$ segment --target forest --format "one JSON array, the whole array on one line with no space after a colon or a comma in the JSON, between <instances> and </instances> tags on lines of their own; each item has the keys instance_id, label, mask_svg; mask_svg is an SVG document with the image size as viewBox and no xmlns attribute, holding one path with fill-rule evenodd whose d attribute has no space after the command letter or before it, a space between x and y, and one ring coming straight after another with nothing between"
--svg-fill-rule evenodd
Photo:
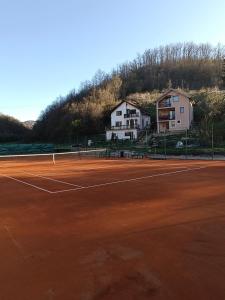
<instances>
[{"instance_id":1,"label":"forest","mask_svg":"<svg viewBox=\"0 0 225 300\"><path fill-rule=\"evenodd\" d=\"M6 115L0 114L0 143L4 143L18 141L27 141L30 139L30 135L31 131L22 124L21 122L14 118Z\"/></svg>"},{"instance_id":2,"label":"forest","mask_svg":"<svg viewBox=\"0 0 225 300\"><path fill-rule=\"evenodd\" d=\"M209 44L197 44L190 42L188 43L179 43L146 50L143 54L138 54L136 58L132 61L119 65L109 73L99 70L90 81L83 82L77 91L73 90L66 95L57 99L42 112L34 126L32 133L32 140L40 142L72 143L75 136L89 136L101 133L104 133L105 127L109 125L110 121L110 114L112 109L120 100L125 99L136 101L139 105L148 110L152 118L154 131L155 106L154 102L161 93L168 88L181 89L191 94L194 102L194 115L195 123L207 134L208 129L212 121L216 123L215 127L224 135L223 131L225 115L225 94L224 90L225 74L225 47L222 45L213 46Z\"/></svg>"},{"instance_id":3,"label":"forest","mask_svg":"<svg viewBox=\"0 0 225 300\"><path fill-rule=\"evenodd\" d=\"M66 142L73 141L73 136L90 135L104 132L105 127L110 123L110 112L119 100L128 98L137 101L140 105L149 110L154 124L154 117L155 111L153 103L161 92L169 87L182 89L192 94L195 102L195 121L201 124L206 129L212 117L216 118L220 124L223 121L225 114L223 86L224 84L224 77L223 68L225 53L225 47L221 45L214 47L208 44L180 43L164 46L158 48L146 50L142 55L138 55L133 61L122 64L118 66L108 74L101 71L97 72L91 81L87 81L83 83L78 91L71 91L66 97L61 97L55 101L43 111L34 127L34 132L35 138L42 141L59 142Z\"/></svg>"}]
</instances>

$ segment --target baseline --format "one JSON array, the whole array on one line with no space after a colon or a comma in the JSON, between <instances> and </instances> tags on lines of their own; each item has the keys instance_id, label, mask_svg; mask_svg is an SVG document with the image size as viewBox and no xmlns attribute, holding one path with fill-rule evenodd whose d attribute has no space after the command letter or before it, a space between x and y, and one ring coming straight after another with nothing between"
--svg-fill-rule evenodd
<instances>
[{"instance_id":1,"label":"baseline","mask_svg":"<svg viewBox=\"0 0 225 300\"><path fill-rule=\"evenodd\" d=\"M53 192L46 189L40 187L36 185L31 184L25 181L15 178L14 177L3 174L0 174L0 176L7 178L12 180L23 184L34 188L45 192L48 193L52 194Z\"/></svg>"}]
</instances>

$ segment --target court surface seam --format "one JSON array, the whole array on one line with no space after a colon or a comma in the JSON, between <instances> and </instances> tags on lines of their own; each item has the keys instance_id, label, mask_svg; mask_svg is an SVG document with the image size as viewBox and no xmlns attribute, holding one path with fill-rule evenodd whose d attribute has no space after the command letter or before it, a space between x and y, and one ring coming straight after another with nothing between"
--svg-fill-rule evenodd
<instances>
[{"instance_id":1,"label":"court surface seam","mask_svg":"<svg viewBox=\"0 0 225 300\"><path fill-rule=\"evenodd\" d=\"M26 257L24 250L22 246L16 239L12 233L9 227L10 226L4 225L2 225L3 228L7 234L8 237L12 243L19 253L23 258L24 260Z\"/></svg>"}]
</instances>

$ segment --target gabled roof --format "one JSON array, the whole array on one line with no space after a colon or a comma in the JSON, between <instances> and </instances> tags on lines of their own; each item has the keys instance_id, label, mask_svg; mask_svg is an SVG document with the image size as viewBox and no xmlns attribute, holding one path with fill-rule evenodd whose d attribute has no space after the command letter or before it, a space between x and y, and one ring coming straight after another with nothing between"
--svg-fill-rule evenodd
<instances>
[{"instance_id":1,"label":"gabled roof","mask_svg":"<svg viewBox=\"0 0 225 300\"><path fill-rule=\"evenodd\" d=\"M169 93L173 92L177 94L181 95L189 99L190 101L191 99L190 95L189 95L183 91L175 89L170 89L168 90L162 94L159 98L154 101L157 102L165 98Z\"/></svg>"},{"instance_id":2,"label":"gabled roof","mask_svg":"<svg viewBox=\"0 0 225 300\"><path fill-rule=\"evenodd\" d=\"M149 113L141 108L137 103L132 103L131 101L123 100L121 101L112 109L111 113L117 109L121 104L126 103L140 110L143 115L145 115L149 116Z\"/></svg>"}]
</instances>

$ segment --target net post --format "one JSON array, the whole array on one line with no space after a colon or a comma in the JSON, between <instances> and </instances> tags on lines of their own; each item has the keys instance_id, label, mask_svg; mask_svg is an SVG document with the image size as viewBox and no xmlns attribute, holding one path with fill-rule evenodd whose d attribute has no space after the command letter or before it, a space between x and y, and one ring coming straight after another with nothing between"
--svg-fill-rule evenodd
<instances>
[{"instance_id":1,"label":"net post","mask_svg":"<svg viewBox=\"0 0 225 300\"><path fill-rule=\"evenodd\" d=\"M55 153L53 153L53 163L55 166Z\"/></svg>"}]
</instances>

